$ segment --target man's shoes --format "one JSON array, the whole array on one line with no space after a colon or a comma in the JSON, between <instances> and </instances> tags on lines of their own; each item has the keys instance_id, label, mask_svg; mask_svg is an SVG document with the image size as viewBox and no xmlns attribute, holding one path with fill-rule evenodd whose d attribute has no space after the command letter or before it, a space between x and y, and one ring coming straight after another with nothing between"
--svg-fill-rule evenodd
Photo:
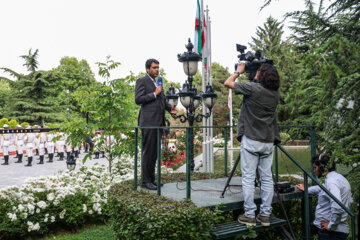
<instances>
[{"instance_id":1,"label":"man's shoes","mask_svg":"<svg viewBox=\"0 0 360 240\"><path fill-rule=\"evenodd\" d=\"M144 183L140 186L143 188L145 188L151 190L157 190L157 186L150 182L151 183Z\"/></svg>"},{"instance_id":2,"label":"man's shoes","mask_svg":"<svg viewBox=\"0 0 360 240\"><path fill-rule=\"evenodd\" d=\"M264 227L270 226L270 217L268 216L261 216L259 213L256 218L256 220L260 222L262 226L266 226Z\"/></svg>"},{"instance_id":3,"label":"man's shoes","mask_svg":"<svg viewBox=\"0 0 360 240\"><path fill-rule=\"evenodd\" d=\"M238 221L239 223L246 224L248 226L256 226L256 219L254 218L249 218L247 217L243 214L242 214L238 216Z\"/></svg>"},{"instance_id":4,"label":"man's shoes","mask_svg":"<svg viewBox=\"0 0 360 240\"><path fill-rule=\"evenodd\" d=\"M153 182L151 183L157 187L157 182ZM163 187L164 184L162 183L160 183L160 187Z\"/></svg>"}]
</instances>

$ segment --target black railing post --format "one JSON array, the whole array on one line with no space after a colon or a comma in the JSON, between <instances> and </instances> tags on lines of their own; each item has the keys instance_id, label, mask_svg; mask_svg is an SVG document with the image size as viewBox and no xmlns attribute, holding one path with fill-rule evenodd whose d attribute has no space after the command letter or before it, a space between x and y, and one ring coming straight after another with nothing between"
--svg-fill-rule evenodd
<instances>
[{"instance_id":1,"label":"black railing post","mask_svg":"<svg viewBox=\"0 0 360 240\"><path fill-rule=\"evenodd\" d=\"M161 129L159 128L157 128L157 160L157 173L158 171L157 178L157 193L160 197L161 193L161 185L160 187L161 181Z\"/></svg>"},{"instance_id":2,"label":"black railing post","mask_svg":"<svg viewBox=\"0 0 360 240\"><path fill-rule=\"evenodd\" d=\"M310 126L310 130L311 140L310 144L311 148L311 160L316 154L316 139L315 126ZM315 175L313 164L311 162L311 172L314 177L316 177L316 173Z\"/></svg>"},{"instance_id":3,"label":"black railing post","mask_svg":"<svg viewBox=\"0 0 360 240\"><path fill-rule=\"evenodd\" d=\"M310 231L309 225L310 227L309 214L309 206L308 189L308 178L306 172L304 172L304 208L304 214L305 220L303 224L304 224L304 239L308 239L307 240L310 238Z\"/></svg>"},{"instance_id":4,"label":"black railing post","mask_svg":"<svg viewBox=\"0 0 360 240\"><path fill-rule=\"evenodd\" d=\"M276 144L275 147L275 181L278 182L279 180L278 175L279 177L278 170L278 148Z\"/></svg>"},{"instance_id":5,"label":"black railing post","mask_svg":"<svg viewBox=\"0 0 360 240\"><path fill-rule=\"evenodd\" d=\"M224 133L224 139L225 145L224 149L225 153L225 171L224 171L226 178L228 175L228 157L227 142L227 129L225 126Z\"/></svg>"},{"instance_id":6,"label":"black railing post","mask_svg":"<svg viewBox=\"0 0 360 240\"><path fill-rule=\"evenodd\" d=\"M189 142L190 142L191 135L190 131L190 127L187 127L186 130L186 199L189 200L191 199L191 185L190 181L191 181L190 177L191 167L191 161L190 157L191 155L190 151L191 145Z\"/></svg>"},{"instance_id":7,"label":"black railing post","mask_svg":"<svg viewBox=\"0 0 360 240\"><path fill-rule=\"evenodd\" d=\"M134 148L135 146L134 153L135 157L134 166L134 188L137 189L137 184L138 180L137 177L138 165L138 161L137 163L138 159L138 129L136 126L135 131L135 144Z\"/></svg>"}]
</instances>

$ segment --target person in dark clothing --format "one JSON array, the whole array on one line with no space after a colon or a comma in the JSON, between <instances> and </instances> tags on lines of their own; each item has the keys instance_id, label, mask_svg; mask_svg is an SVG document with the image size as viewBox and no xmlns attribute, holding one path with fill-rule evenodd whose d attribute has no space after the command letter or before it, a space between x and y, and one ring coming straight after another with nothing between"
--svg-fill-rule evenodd
<instances>
[{"instance_id":1,"label":"person in dark clothing","mask_svg":"<svg viewBox=\"0 0 360 240\"><path fill-rule=\"evenodd\" d=\"M149 126L165 126L165 110L169 111L172 114L176 114L177 110L167 102L163 90L163 86L157 86L156 78L159 74L159 62L155 59L148 59L145 64L147 74L143 77L137 79L135 89L135 103L141 106L138 118L138 124L140 127ZM142 137L142 159L141 161L142 187L152 190L158 189L155 182L155 168L157 156L157 129L147 129L141 129Z\"/></svg>"},{"instance_id":2,"label":"person in dark clothing","mask_svg":"<svg viewBox=\"0 0 360 240\"><path fill-rule=\"evenodd\" d=\"M234 89L235 94L240 94L244 95L238 122L238 129L237 138L241 143L241 159L242 181L244 200L244 207L245 213L238 217L238 222L255 227L257 219L263 226L270 226L270 216L272 212L273 186L273 182L271 169L273 156L273 145L281 142L275 113L280 97L279 91L280 81L278 73L275 67L269 64L262 64L257 71L253 82L235 82L236 78L241 74L245 72L245 63L239 63L237 71L226 80L224 85L229 88ZM260 213L255 219L255 213L257 207L254 201L256 169L260 176L262 204L260 206Z\"/></svg>"}]
</instances>

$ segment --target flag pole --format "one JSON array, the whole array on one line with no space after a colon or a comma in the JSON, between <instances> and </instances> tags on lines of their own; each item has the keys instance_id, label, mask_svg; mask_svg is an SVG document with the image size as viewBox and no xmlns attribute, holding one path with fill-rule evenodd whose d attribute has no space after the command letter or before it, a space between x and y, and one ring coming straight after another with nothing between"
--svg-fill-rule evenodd
<instances>
[{"instance_id":1,"label":"flag pole","mask_svg":"<svg viewBox=\"0 0 360 240\"><path fill-rule=\"evenodd\" d=\"M212 86L212 65L211 46L211 21L210 19L208 6L206 6L206 19L207 27L206 31L207 35L206 42L208 62L208 69L207 67L208 73L208 81ZM209 156L210 166L210 172L214 172L214 159L213 140L213 128L209 128L209 152L210 158ZM213 127L213 114L212 114L209 119L209 126Z\"/></svg>"},{"instance_id":2,"label":"flag pole","mask_svg":"<svg viewBox=\"0 0 360 240\"><path fill-rule=\"evenodd\" d=\"M203 128L203 141L202 145L203 149L203 168L205 172L208 172L209 170L208 151L208 145L207 128ZM204 58L204 54L202 54L202 91L205 92L206 90L205 71ZM202 26L203 16L203 0L201 0L200 10L200 14L199 18L200 26ZM204 102L202 102L202 114L205 115L206 115L206 108ZM207 119L203 118L203 126L206 127L207 125Z\"/></svg>"}]
</instances>

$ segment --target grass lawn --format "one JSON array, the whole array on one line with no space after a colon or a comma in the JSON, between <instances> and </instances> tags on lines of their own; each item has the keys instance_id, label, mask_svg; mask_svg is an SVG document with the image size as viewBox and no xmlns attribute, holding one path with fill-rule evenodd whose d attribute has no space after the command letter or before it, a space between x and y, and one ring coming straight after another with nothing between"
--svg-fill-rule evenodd
<instances>
[{"instance_id":1,"label":"grass lawn","mask_svg":"<svg viewBox=\"0 0 360 240\"><path fill-rule=\"evenodd\" d=\"M42 238L39 240L54 240L52 239L61 240L116 240L115 235L113 231L110 226L106 225L93 225L86 228L79 230L79 232L74 234L68 233L53 235L47 236L49 237Z\"/></svg>"}]
</instances>

